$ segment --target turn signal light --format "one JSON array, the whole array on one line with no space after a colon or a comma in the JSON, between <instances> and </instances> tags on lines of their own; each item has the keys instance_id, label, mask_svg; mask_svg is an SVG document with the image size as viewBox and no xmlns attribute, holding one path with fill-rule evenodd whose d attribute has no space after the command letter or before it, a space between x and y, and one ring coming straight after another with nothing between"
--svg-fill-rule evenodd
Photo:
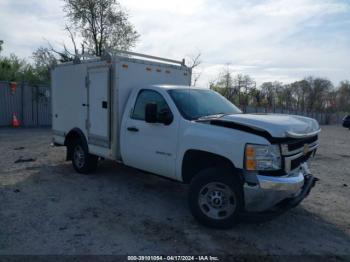
<instances>
[{"instance_id":1,"label":"turn signal light","mask_svg":"<svg viewBox=\"0 0 350 262\"><path fill-rule=\"evenodd\" d=\"M246 159L246 170L252 171L256 170L256 161L252 159Z\"/></svg>"},{"instance_id":2,"label":"turn signal light","mask_svg":"<svg viewBox=\"0 0 350 262\"><path fill-rule=\"evenodd\" d=\"M255 152L254 147L250 145L247 145L245 149L245 156L246 162L245 164L246 170L252 171L256 170L256 161L254 160Z\"/></svg>"},{"instance_id":3,"label":"turn signal light","mask_svg":"<svg viewBox=\"0 0 350 262\"><path fill-rule=\"evenodd\" d=\"M245 156L248 158L250 157L254 157L254 152L255 154L254 149L253 147L248 145L246 148Z\"/></svg>"}]
</instances>

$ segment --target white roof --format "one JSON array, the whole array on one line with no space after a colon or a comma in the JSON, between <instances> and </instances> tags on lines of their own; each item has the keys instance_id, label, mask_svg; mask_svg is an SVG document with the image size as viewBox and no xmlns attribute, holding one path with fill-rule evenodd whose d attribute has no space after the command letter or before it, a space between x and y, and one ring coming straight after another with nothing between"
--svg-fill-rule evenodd
<instances>
[{"instance_id":1,"label":"white roof","mask_svg":"<svg viewBox=\"0 0 350 262\"><path fill-rule=\"evenodd\" d=\"M179 85L151 85L152 87L156 87L158 88L171 90L174 89L185 89L202 90L209 90L208 88L204 88L191 86Z\"/></svg>"}]
</instances>

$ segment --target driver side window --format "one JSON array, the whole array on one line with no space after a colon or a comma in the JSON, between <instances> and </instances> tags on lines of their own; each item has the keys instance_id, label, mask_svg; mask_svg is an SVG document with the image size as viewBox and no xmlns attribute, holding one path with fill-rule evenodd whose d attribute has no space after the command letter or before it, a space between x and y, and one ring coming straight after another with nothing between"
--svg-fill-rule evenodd
<instances>
[{"instance_id":1,"label":"driver side window","mask_svg":"<svg viewBox=\"0 0 350 262\"><path fill-rule=\"evenodd\" d=\"M131 118L138 120L145 120L145 109L147 104L151 103L155 103L157 106L157 115L159 115L166 110L170 111L170 109L168 105L162 95L155 91L151 90L141 90L138 95Z\"/></svg>"}]
</instances>

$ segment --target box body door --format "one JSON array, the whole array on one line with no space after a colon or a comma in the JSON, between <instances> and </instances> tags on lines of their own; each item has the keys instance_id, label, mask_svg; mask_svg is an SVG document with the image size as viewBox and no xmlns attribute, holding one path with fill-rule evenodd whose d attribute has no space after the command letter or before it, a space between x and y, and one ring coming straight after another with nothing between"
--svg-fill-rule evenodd
<instances>
[{"instance_id":1,"label":"box body door","mask_svg":"<svg viewBox=\"0 0 350 262\"><path fill-rule=\"evenodd\" d=\"M107 148L110 148L110 80L110 67L106 66L100 66L102 67L90 68L88 70L88 125L87 123L89 145L90 144Z\"/></svg>"}]
</instances>

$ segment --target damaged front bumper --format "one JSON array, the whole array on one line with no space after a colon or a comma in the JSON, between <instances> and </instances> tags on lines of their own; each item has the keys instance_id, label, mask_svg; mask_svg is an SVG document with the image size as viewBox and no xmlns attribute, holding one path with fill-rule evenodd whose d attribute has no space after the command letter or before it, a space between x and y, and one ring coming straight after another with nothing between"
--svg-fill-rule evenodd
<instances>
[{"instance_id":1,"label":"damaged front bumper","mask_svg":"<svg viewBox=\"0 0 350 262\"><path fill-rule=\"evenodd\" d=\"M317 180L314 176L310 174L307 164L305 162L301 167L293 171L282 177L264 176L256 174L245 174L246 182L244 186L245 209L246 213L258 213L275 211L278 213L282 212L296 206L307 196Z\"/></svg>"}]
</instances>

